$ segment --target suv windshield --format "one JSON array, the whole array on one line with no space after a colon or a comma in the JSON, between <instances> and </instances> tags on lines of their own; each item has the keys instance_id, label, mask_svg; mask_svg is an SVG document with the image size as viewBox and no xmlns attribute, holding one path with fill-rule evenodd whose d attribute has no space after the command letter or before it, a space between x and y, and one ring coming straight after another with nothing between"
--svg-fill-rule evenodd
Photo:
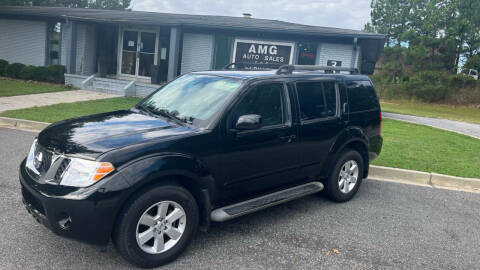
<instances>
[{"instance_id":1,"label":"suv windshield","mask_svg":"<svg viewBox=\"0 0 480 270\"><path fill-rule=\"evenodd\" d=\"M181 77L167 85L138 105L138 107L143 108L154 114L166 116L199 127L206 127L210 123L214 116L229 99L237 92L243 82L238 79L196 74L189 74Z\"/></svg>"}]
</instances>

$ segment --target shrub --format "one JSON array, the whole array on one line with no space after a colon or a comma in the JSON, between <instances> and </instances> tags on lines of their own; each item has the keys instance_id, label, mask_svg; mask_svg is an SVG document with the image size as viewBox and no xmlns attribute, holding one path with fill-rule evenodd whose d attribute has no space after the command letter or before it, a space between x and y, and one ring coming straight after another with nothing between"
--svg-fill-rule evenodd
<instances>
[{"instance_id":1,"label":"shrub","mask_svg":"<svg viewBox=\"0 0 480 270\"><path fill-rule=\"evenodd\" d=\"M22 71L20 75L21 78L27 80L34 80L36 69L36 67L34 66L28 65L30 66L25 66L22 70Z\"/></svg>"},{"instance_id":2,"label":"shrub","mask_svg":"<svg viewBox=\"0 0 480 270\"><path fill-rule=\"evenodd\" d=\"M434 102L445 101L446 96L449 88L445 78L446 77L444 72L438 71L429 70L419 72L411 76L408 82L408 88L414 96L422 101L427 102Z\"/></svg>"},{"instance_id":3,"label":"shrub","mask_svg":"<svg viewBox=\"0 0 480 270\"><path fill-rule=\"evenodd\" d=\"M475 87L477 83L477 81L470 76L463 74L453 74L455 75L451 75L448 77L449 83L450 86L456 88L468 88Z\"/></svg>"},{"instance_id":4,"label":"shrub","mask_svg":"<svg viewBox=\"0 0 480 270\"><path fill-rule=\"evenodd\" d=\"M58 83L63 83L64 81L64 73L66 72L66 68L64 66L60 65L51 65L46 68L47 70L48 77L47 78L48 81Z\"/></svg>"},{"instance_id":5,"label":"shrub","mask_svg":"<svg viewBox=\"0 0 480 270\"><path fill-rule=\"evenodd\" d=\"M14 64L9 64L6 69L6 75L7 77L16 78L20 78L21 74L22 71L25 66L24 64L18 63L12 63Z\"/></svg>"},{"instance_id":6,"label":"shrub","mask_svg":"<svg viewBox=\"0 0 480 270\"><path fill-rule=\"evenodd\" d=\"M29 80L43 81L47 81L48 77L48 71L46 67L40 66L25 66L22 71L21 76L22 79Z\"/></svg>"},{"instance_id":7,"label":"shrub","mask_svg":"<svg viewBox=\"0 0 480 270\"><path fill-rule=\"evenodd\" d=\"M6 74L6 69L8 65L8 61L1 59L0 60L0 76L5 76Z\"/></svg>"}]
</instances>

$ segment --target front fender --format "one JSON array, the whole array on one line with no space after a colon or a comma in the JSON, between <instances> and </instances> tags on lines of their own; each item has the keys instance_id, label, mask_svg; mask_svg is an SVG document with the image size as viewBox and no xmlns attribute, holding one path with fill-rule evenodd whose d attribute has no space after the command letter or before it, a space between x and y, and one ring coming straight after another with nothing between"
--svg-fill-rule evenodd
<instances>
[{"instance_id":1,"label":"front fender","mask_svg":"<svg viewBox=\"0 0 480 270\"><path fill-rule=\"evenodd\" d=\"M197 200L200 210L200 229L206 231L210 224L210 214L215 198L216 187L214 178L201 161L191 156L175 153L165 154L150 156L128 163L120 167L117 175L121 177L128 186L124 187L127 191L123 198L122 206L118 209L117 214L125 203L134 193L151 184L155 184L165 182L172 182L180 184L187 188Z\"/></svg>"},{"instance_id":2,"label":"front fender","mask_svg":"<svg viewBox=\"0 0 480 270\"><path fill-rule=\"evenodd\" d=\"M191 181L191 184L201 189L207 189L210 194L210 198L214 199L215 183L213 177L205 166L201 162L200 160L188 155L176 153L169 153L165 154L144 157L142 159L127 163L119 168L119 173L124 180L132 187L136 187L135 190L154 181L163 181L171 177L182 177Z\"/></svg>"}]
</instances>

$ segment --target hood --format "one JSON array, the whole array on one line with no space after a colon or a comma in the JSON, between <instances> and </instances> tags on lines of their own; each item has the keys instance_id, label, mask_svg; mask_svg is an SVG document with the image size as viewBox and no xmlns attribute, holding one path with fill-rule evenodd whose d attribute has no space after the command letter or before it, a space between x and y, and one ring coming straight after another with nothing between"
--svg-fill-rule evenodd
<instances>
[{"instance_id":1,"label":"hood","mask_svg":"<svg viewBox=\"0 0 480 270\"><path fill-rule=\"evenodd\" d=\"M151 116L129 110L124 110L70 119L58 122L51 125L42 131L38 137L38 142L43 146L57 153L71 155L83 155L94 157L111 150L156 139L161 139L188 134L194 132L191 128L183 126L164 118L156 117Z\"/></svg>"}]
</instances>

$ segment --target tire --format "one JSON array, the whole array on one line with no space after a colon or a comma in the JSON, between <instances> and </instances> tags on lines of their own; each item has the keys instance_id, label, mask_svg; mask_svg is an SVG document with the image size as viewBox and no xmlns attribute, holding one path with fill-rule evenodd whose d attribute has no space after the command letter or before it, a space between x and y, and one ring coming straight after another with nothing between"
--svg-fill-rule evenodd
<instances>
[{"instance_id":1,"label":"tire","mask_svg":"<svg viewBox=\"0 0 480 270\"><path fill-rule=\"evenodd\" d=\"M199 220L199 212L197 204L192 194L182 187L168 184L155 187L137 195L130 200L119 217L112 237L115 245L120 254L129 262L139 267L148 268L158 267L174 260L187 248L197 231ZM162 249L161 241L165 242Z\"/></svg>"},{"instance_id":2,"label":"tire","mask_svg":"<svg viewBox=\"0 0 480 270\"><path fill-rule=\"evenodd\" d=\"M333 201L338 202L346 202L353 198L360 186L363 179L364 165L364 161L359 152L349 149L345 149L340 155L334 167L326 181L324 192L327 197ZM356 165L357 170L353 169L352 165ZM353 179L356 178L355 182L352 186ZM350 175L350 178L346 175Z\"/></svg>"}]
</instances>

